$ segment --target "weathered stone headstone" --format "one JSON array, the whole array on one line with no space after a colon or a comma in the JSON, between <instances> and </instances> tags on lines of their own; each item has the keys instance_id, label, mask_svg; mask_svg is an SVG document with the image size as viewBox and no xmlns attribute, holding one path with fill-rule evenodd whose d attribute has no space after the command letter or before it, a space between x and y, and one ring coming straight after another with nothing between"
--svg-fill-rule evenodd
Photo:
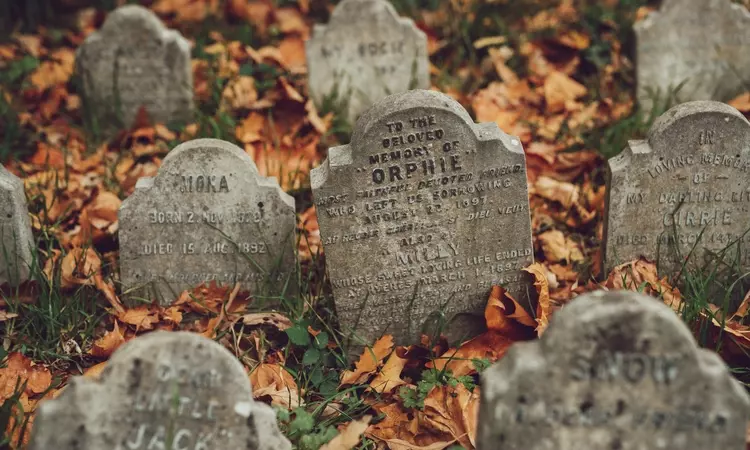
<instances>
[{"instance_id":1,"label":"weathered stone headstone","mask_svg":"<svg viewBox=\"0 0 750 450\"><path fill-rule=\"evenodd\" d=\"M425 320L434 312L443 311L450 323L444 328L454 337L463 337L481 332L484 325L483 312L492 284L503 285L524 304L528 304L528 281L521 269L533 262L525 158L520 140L502 132L495 123L475 124L465 110L451 98L437 92L417 90L391 96L378 103L358 120L350 144L330 149L327 160L310 175L328 270L339 318L345 332L352 332L369 343L384 333L393 334L397 342L404 343L417 339Z\"/></svg>"},{"instance_id":2,"label":"weathered stone headstone","mask_svg":"<svg viewBox=\"0 0 750 450\"><path fill-rule=\"evenodd\" d=\"M607 268L645 256L658 262L661 273L672 275L681 268L689 255L688 264L702 264L711 253L728 248L726 258L741 250L738 263L745 268L750 268L750 257L744 244L750 241L750 147L750 123L734 108L719 102L699 101L678 105L655 121L645 141L631 141L621 154L609 161L611 177L607 202L608 219L605 231L605 256ZM730 245L739 240L739 245Z\"/></svg>"},{"instance_id":3,"label":"weathered stone headstone","mask_svg":"<svg viewBox=\"0 0 750 450\"><path fill-rule=\"evenodd\" d=\"M30 267L33 261L32 256L32 251L35 247L28 211L24 185L21 179L9 172L0 164L0 228L2 248L0 248L0 285L7 283L14 286L28 279Z\"/></svg>"},{"instance_id":4,"label":"weathered stone headstone","mask_svg":"<svg viewBox=\"0 0 750 450\"><path fill-rule=\"evenodd\" d=\"M118 125L131 126L141 108L145 108L152 120L163 123L188 121L192 118L193 100L193 86L189 42L176 31L167 29L152 11L137 5L126 5L115 10L107 18L102 28L88 37L78 50L76 58L77 70L81 78L87 112L98 119L105 126Z\"/></svg>"},{"instance_id":5,"label":"weathered stone headstone","mask_svg":"<svg viewBox=\"0 0 750 450\"><path fill-rule=\"evenodd\" d=\"M411 19L399 17L393 6L386 0L344 0L334 10L328 25L315 25L312 38L306 43L310 95L320 108L326 99L332 99L339 107L346 106L347 118L353 125L357 118L374 103L389 95L419 88L428 89L430 85L426 35L416 27Z\"/></svg>"},{"instance_id":6,"label":"weathered stone headstone","mask_svg":"<svg viewBox=\"0 0 750 450\"><path fill-rule=\"evenodd\" d=\"M629 450L743 450L750 411L750 400L740 383L733 379L724 363L716 353L698 348L689 330L672 310L656 299L632 292L595 292L576 299L553 317L552 324L539 341L513 344L502 360L483 373L477 449L540 450L597 450L606 449Z\"/></svg>"},{"instance_id":7,"label":"weathered stone headstone","mask_svg":"<svg viewBox=\"0 0 750 450\"><path fill-rule=\"evenodd\" d=\"M650 111L656 94L662 99L684 83L677 93L678 102L697 100L712 100L727 101L747 90L747 84L750 79L750 53L746 50L750 44L750 14L746 8L729 0L664 0L660 10L652 13L644 20L636 24L638 101L646 111Z\"/></svg>"},{"instance_id":8,"label":"weathered stone headstone","mask_svg":"<svg viewBox=\"0 0 750 450\"><path fill-rule=\"evenodd\" d=\"M74 377L59 397L42 403L37 411L30 443L30 450L97 450L102 449L125 450L207 450L212 449L289 450L292 446L279 431L274 412L269 406L254 401L249 379L239 361L221 345L197 334L184 332L154 332L129 342L113 355L99 379Z\"/></svg>"},{"instance_id":9,"label":"weathered stone headstone","mask_svg":"<svg viewBox=\"0 0 750 450\"><path fill-rule=\"evenodd\" d=\"M296 224L294 199L282 191L275 179L261 176L251 158L240 148L227 142L213 139L198 139L181 144L170 152L164 160L155 178L140 178L133 194L124 201L119 212L120 269L122 282L126 290L137 289L130 297L157 298L161 304L169 304L182 291L210 281L230 286L239 281L243 289L250 289L259 300L264 296L294 295L298 289L295 251L296 243L295 230Z\"/></svg>"}]
</instances>

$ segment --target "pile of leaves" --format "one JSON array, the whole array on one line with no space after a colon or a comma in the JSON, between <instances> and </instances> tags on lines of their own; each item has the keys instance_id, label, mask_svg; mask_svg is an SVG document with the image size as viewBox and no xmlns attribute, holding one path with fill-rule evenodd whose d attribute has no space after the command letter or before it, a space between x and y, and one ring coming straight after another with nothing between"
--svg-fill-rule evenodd
<instances>
[{"instance_id":1,"label":"pile of leaves","mask_svg":"<svg viewBox=\"0 0 750 450\"><path fill-rule=\"evenodd\" d=\"M582 292L600 289L642 290L663 300L734 367L748 367L750 334L746 321L750 298L743 295L734 307L713 303L694 289L681 293L674 280L658 277L654 263L642 259L619 267L609 274L600 273L605 158L621 150L627 139L642 136L654 115L634 110L631 24L653 8L647 1L455 0L418 7L411 0L394 1L403 14L411 15L428 36L433 86L464 104L478 122L496 122L505 132L520 137L526 152L536 261L527 271L534 277L539 303L522 306L499 287L494 288L486 306L487 333L452 347L442 336L424 336L419 345L397 346L385 335L350 365L345 337L337 329L325 278L324 256L309 186L309 171L324 159L327 147L347 142L351 127L333 108L316 108L307 94L304 44L313 23L326 22L333 5L317 0L274 2L267 0L158 0L147 3L169 26L180 30L192 43L195 98L199 107L193 122L183 125L153 123L144 110L131 128L112 133L103 131L83 106L74 72L75 49L104 22L105 8L67 8L61 22L16 29L0 47L0 157L25 183L38 250L31 281L16 289L6 288L0 301L0 328L3 332L0 375L0 447L21 448L27 442L35 408L43 400L57 396L72 375L97 376L114 350L137 335L155 330L189 330L217 340L230 349L247 368L256 399L277 405L281 426L297 448L334 450L358 447L401 449L475 448L479 374L516 342L536 338L544 332L553 313ZM154 176L167 152L181 141L210 136L239 144L255 161L262 174L275 177L297 199L300 241L298 249L305 284L301 298L289 299L278 312L257 311L252 295L240 286L205 285L182 293L169 308L146 304L127 309L121 302L117 265L117 211L140 177ZM749 93L732 102L739 110L750 112Z\"/></svg>"}]
</instances>

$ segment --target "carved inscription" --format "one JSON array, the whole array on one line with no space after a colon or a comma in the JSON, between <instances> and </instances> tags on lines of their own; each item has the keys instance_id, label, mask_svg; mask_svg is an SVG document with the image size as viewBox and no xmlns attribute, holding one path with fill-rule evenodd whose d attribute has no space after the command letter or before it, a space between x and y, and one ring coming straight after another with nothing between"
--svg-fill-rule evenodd
<instances>
[{"instance_id":1,"label":"carved inscription","mask_svg":"<svg viewBox=\"0 0 750 450\"><path fill-rule=\"evenodd\" d=\"M649 448L675 448L694 450L710 448L740 450L744 447L745 424L750 414L750 400L741 385L733 379L718 355L698 348L690 332L673 311L658 300L640 294L624 292L598 292L578 297L557 314L540 341L512 347L502 360L484 373L478 432L478 449L507 448L575 450L585 448L634 450ZM684 395L689 386L702 386L701 396Z\"/></svg>"},{"instance_id":2,"label":"carved inscription","mask_svg":"<svg viewBox=\"0 0 750 450\"><path fill-rule=\"evenodd\" d=\"M403 340L411 338L431 312L443 310L449 317L459 314L481 314L491 286L499 283L525 301L528 287L519 270L532 262L532 253L525 167L521 146L517 140L503 136L497 128L482 127L483 139L479 139L465 117L452 109L460 107L450 99L450 107L445 106L443 96L426 90L387 98L388 112L369 124L358 123L358 127L368 130L364 135L356 133L352 145L330 150L328 162L316 172L313 188L338 313L343 323L354 324L359 314L367 314L367 319L361 330L365 336L374 336L386 329ZM424 97L425 106L416 111L398 112L399 100ZM331 166L331 160L340 152L351 153L352 164L344 167ZM497 230L517 230L513 237ZM398 313L408 309L408 315Z\"/></svg>"},{"instance_id":3,"label":"carved inscription","mask_svg":"<svg viewBox=\"0 0 750 450\"><path fill-rule=\"evenodd\" d=\"M30 443L30 450L81 450L101 449L124 450L216 450L221 449L290 450L291 446L277 428L274 411L263 403L254 403L250 383L244 368L233 354L217 343L196 333L156 331L133 339L117 350L107 364L107 368L97 379L74 377L60 396L45 402L37 409L36 424Z\"/></svg>"},{"instance_id":4,"label":"carved inscription","mask_svg":"<svg viewBox=\"0 0 750 450\"><path fill-rule=\"evenodd\" d=\"M664 115L675 119L658 121L651 130L649 141L632 141L620 156L610 161L612 176L609 200L609 218L606 249L607 267L643 256L659 260L660 268L666 274L678 269L690 253L695 263L703 263L706 252L716 252L729 247L728 257L747 247L749 226L747 220L750 210L750 155L745 143L750 134L750 124L735 110L727 105L713 102L695 102L678 106ZM750 260L744 250L739 253L742 266L750 267Z\"/></svg>"},{"instance_id":5,"label":"carved inscription","mask_svg":"<svg viewBox=\"0 0 750 450\"><path fill-rule=\"evenodd\" d=\"M243 150L224 142L213 140L190 141L169 153L155 179L139 183L135 193L124 204L120 214L121 272L123 283L130 287L154 288L161 302L170 302L184 289L210 282L222 284L242 283L245 288L266 290L269 294L290 293L296 288L294 254L294 230L295 224L293 200L280 190L278 186L257 174L257 170Z\"/></svg>"},{"instance_id":6,"label":"carved inscription","mask_svg":"<svg viewBox=\"0 0 750 450\"><path fill-rule=\"evenodd\" d=\"M387 0L344 0L334 10L329 25L316 25L312 38L306 43L308 60L311 96L318 105L330 98L348 108L347 117L352 124L372 104L388 95L416 88L429 88L429 79L426 35L409 19L400 18Z\"/></svg>"}]
</instances>

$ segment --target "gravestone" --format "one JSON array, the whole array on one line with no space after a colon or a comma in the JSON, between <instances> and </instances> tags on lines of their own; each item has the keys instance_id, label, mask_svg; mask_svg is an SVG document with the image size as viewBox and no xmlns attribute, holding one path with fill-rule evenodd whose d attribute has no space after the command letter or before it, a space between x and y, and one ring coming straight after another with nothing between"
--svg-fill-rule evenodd
<instances>
[{"instance_id":1,"label":"gravestone","mask_svg":"<svg viewBox=\"0 0 750 450\"><path fill-rule=\"evenodd\" d=\"M334 10L328 25L315 25L311 39L306 42L310 95L320 109L328 99L345 110L347 118L352 125L369 106L389 95L417 88L428 89L430 85L426 35L416 27L411 19L399 17L393 6L386 0L344 0Z\"/></svg>"},{"instance_id":2,"label":"gravestone","mask_svg":"<svg viewBox=\"0 0 750 450\"><path fill-rule=\"evenodd\" d=\"M168 304L184 290L210 281L229 286L239 281L243 289L249 289L259 301L265 297L294 296L298 288L296 264L295 199L282 191L275 179L261 176L251 158L240 148L227 142L213 139L197 139L179 145L166 156L156 176L139 179L134 193L124 201L119 212L120 271L123 284L133 303L140 297L149 300L156 298L164 305Z\"/></svg>"},{"instance_id":3,"label":"gravestone","mask_svg":"<svg viewBox=\"0 0 750 450\"><path fill-rule=\"evenodd\" d=\"M324 250L339 319L345 332L352 332L369 343L384 333L393 334L398 343L408 343L417 339L424 323L436 312L443 311L449 323L443 328L455 338L465 337L482 332L484 324L483 311L493 284L504 285L523 305L528 305L529 285L522 268L533 262L525 158L520 140L502 132L495 123L475 124L463 107L449 97L436 92L417 90L387 97L359 118L350 144L330 149L327 160L310 175Z\"/></svg>"},{"instance_id":4,"label":"gravestone","mask_svg":"<svg viewBox=\"0 0 750 450\"><path fill-rule=\"evenodd\" d=\"M637 78L639 103L646 112L651 110L656 94L662 99L681 85L677 93L677 101L708 100L728 101L747 90L747 83L750 78L750 54L746 51L750 43L750 14L746 8L729 0L664 0L660 9L635 25L637 45Z\"/></svg>"},{"instance_id":5,"label":"gravestone","mask_svg":"<svg viewBox=\"0 0 750 450\"><path fill-rule=\"evenodd\" d=\"M580 296L555 315L549 328L539 341L514 344L500 361L483 373L478 430L477 450L497 449L520 450L594 450L607 449L630 450L744 450L747 425L750 415L750 401L743 387L733 378L718 354L699 348L689 330L672 310L656 299L633 292L600 292Z\"/></svg>"},{"instance_id":6,"label":"gravestone","mask_svg":"<svg viewBox=\"0 0 750 450\"><path fill-rule=\"evenodd\" d=\"M0 228L2 247L0 251L0 285L7 283L12 286L16 286L21 282L27 280L29 276L29 269L33 261L32 249L36 248L32 233L23 181L0 165Z\"/></svg>"},{"instance_id":7,"label":"gravestone","mask_svg":"<svg viewBox=\"0 0 750 450\"><path fill-rule=\"evenodd\" d=\"M745 250L750 226L750 149L750 123L734 108L719 102L699 101L678 105L657 119L648 133L647 140L631 141L621 154L609 161L610 177L608 193L605 253L607 268L644 256L657 261L660 272L671 276L680 269L689 255L688 264L702 264L712 253L726 249L726 258L733 257L740 250L738 263L744 268L750 268L750 257Z\"/></svg>"},{"instance_id":8,"label":"gravestone","mask_svg":"<svg viewBox=\"0 0 750 450\"><path fill-rule=\"evenodd\" d=\"M97 450L102 449L125 450L207 450L211 449L290 450L292 446L278 430L274 411L269 406L254 401L249 379L242 365L231 353L219 344L198 334L183 332L154 332L131 341L115 352L98 380L75 376L57 398L42 403L37 411L30 443L30 450Z\"/></svg>"},{"instance_id":9,"label":"gravestone","mask_svg":"<svg viewBox=\"0 0 750 450\"><path fill-rule=\"evenodd\" d=\"M101 29L88 36L77 52L76 61L77 71L81 79L86 111L106 126L123 125L130 128L141 108L145 108L153 122L163 123L188 121L192 118L193 98L193 85L189 42L176 31L167 29L152 11L137 5L125 5L110 13Z\"/></svg>"}]
</instances>

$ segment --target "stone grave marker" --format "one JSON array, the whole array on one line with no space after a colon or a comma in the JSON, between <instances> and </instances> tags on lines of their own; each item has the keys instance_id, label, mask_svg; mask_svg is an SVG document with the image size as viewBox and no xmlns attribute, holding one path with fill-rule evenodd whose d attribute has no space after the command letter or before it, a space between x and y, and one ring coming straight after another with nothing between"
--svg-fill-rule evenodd
<instances>
[{"instance_id":1,"label":"stone grave marker","mask_svg":"<svg viewBox=\"0 0 750 450\"><path fill-rule=\"evenodd\" d=\"M74 377L58 398L41 403L37 412L30 442L30 450L97 450L102 449L125 450L207 450L211 449L290 450L292 446L279 431L274 411L269 406L254 401L249 379L242 365L231 353L219 344L198 334L183 332L153 332L130 341L114 353L99 379Z\"/></svg>"},{"instance_id":2,"label":"stone grave marker","mask_svg":"<svg viewBox=\"0 0 750 450\"><path fill-rule=\"evenodd\" d=\"M708 100L727 101L746 91L750 75L750 53L746 50L750 44L750 14L746 8L729 0L664 0L659 11L652 13L642 21L636 24L638 101L647 113L652 109L654 95L665 96L683 83L677 94L677 101Z\"/></svg>"},{"instance_id":3,"label":"stone grave marker","mask_svg":"<svg viewBox=\"0 0 750 450\"><path fill-rule=\"evenodd\" d=\"M338 315L345 333L352 332L369 343L384 333L393 334L397 342L406 343L418 338L424 324L436 311L444 311L450 323L444 328L454 339L482 332L484 325L483 311L493 283L503 285L524 305L528 305L529 285L522 268L533 262L525 157L519 140L502 132L495 123L475 124L462 106L446 95L431 91L416 90L387 97L363 115L357 123L350 144L330 149L327 160L310 175L326 259Z\"/></svg>"},{"instance_id":4,"label":"stone grave marker","mask_svg":"<svg viewBox=\"0 0 750 450\"><path fill-rule=\"evenodd\" d=\"M176 31L167 29L153 12L139 5L125 5L110 13L101 29L91 34L79 48L76 57L77 71L81 79L85 104L88 113L96 117L106 126L120 125L131 126L140 109L145 108L153 122L186 122L192 118L193 100L193 85L189 42Z\"/></svg>"},{"instance_id":5,"label":"stone grave marker","mask_svg":"<svg viewBox=\"0 0 750 450\"><path fill-rule=\"evenodd\" d=\"M386 0L344 0L335 8L328 25L315 25L312 38L306 42L310 95L320 108L328 97L340 106L346 106L348 120L353 125L360 114L376 102L389 95L419 88L428 89L430 85L426 35L418 29L411 19L399 17L393 6Z\"/></svg>"},{"instance_id":6,"label":"stone grave marker","mask_svg":"<svg viewBox=\"0 0 750 450\"><path fill-rule=\"evenodd\" d=\"M750 414L750 401L742 385L733 379L721 358L713 352L699 348L689 330L672 310L656 299L633 292L600 292L580 296L555 315L549 328L539 341L514 344L502 359L483 374L478 428L477 449L540 450L594 450L607 449L630 450L745 450L745 435Z\"/></svg>"},{"instance_id":7,"label":"stone grave marker","mask_svg":"<svg viewBox=\"0 0 750 450\"><path fill-rule=\"evenodd\" d=\"M649 131L647 140L631 141L621 154L609 161L610 179L608 192L605 255L607 269L643 256L658 262L660 272L671 276L681 268L686 256L690 255L688 263L700 264L712 253L728 248L727 257L735 255L739 246L739 263L744 268L750 268L750 255L747 251L750 209L750 123L734 108L719 102L699 101L678 105L660 117Z\"/></svg>"},{"instance_id":8,"label":"stone grave marker","mask_svg":"<svg viewBox=\"0 0 750 450\"><path fill-rule=\"evenodd\" d=\"M36 248L32 233L23 181L0 165L0 228L2 248L0 248L0 285L7 283L11 286L15 286L28 279L30 267L33 261L32 249Z\"/></svg>"},{"instance_id":9,"label":"stone grave marker","mask_svg":"<svg viewBox=\"0 0 750 450\"><path fill-rule=\"evenodd\" d=\"M170 304L182 291L203 283L216 282L227 286L239 281L244 289L250 289L259 299L263 296L294 296L298 289L296 263L295 200L280 189L276 179L261 176L251 158L240 148L227 142L213 139L197 139L179 145L166 156L156 177L139 179L134 193L124 201L119 212L120 269L122 282L131 299L158 299L161 304Z\"/></svg>"}]
</instances>

